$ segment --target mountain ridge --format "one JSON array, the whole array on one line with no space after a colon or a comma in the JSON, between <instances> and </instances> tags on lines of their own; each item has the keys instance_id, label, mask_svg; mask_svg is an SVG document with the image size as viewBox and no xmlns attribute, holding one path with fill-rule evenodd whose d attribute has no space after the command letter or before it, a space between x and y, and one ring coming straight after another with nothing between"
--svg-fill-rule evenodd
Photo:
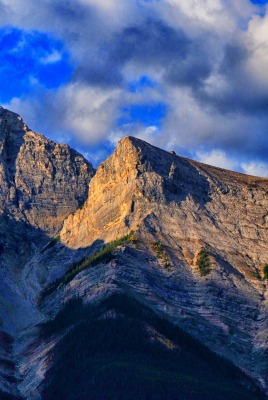
<instances>
[{"instance_id":1,"label":"mountain ridge","mask_svg":"<svg viewBox=\"0 0 268 400\"><path fill-rule=\"evenodd\" d=\"M47 187L41 184L41 194L49 195L52 186L60 190L62 178L66 186L72 175L76 173L74 184L64 200L72 206L71 212L61 213L61 202L55 201L52 222L49 208L41 208L33 203L25 220L9 198L9 189L19 187L7 179L6 203L13 213L6 214L5 208L0 209L3 219L1 234L10 224L12 232L2 241L12 247L3 251L1 272L3 282L0 315L3 321L0 330L10 335L13 342L7 357L15 368L12 373L0 366L0 390L18 398L42 400L48 376L53 369L53 358L63 337L75 328L75 323L66 318L66 327L45 340L40 333L41 326L58 317L68 302L79 298L85 307L92 305L97 307L112 296L125 295L137 300L159 317L164 317L219 355L223 356L241 369L268 394L268 348L268 307L267 284L262 278L263 267L268 261L267 243L268 239L268 179L249 176L207 165L178 156L157 148L137 138L127 137L122 139L112 155L94 171L82 157L77 170L67 147L45 146L46 140L31 132L35 139L20 145L15 155L16 164L26 168L15 181L26 182L21 197L22 211L29 198L27 178L31 170L23 161L29 159L31 167L34 153L41 176L44 170ZM20 248L29 248L26 254L16 253L14 230L18 236L27 235ZM84 267L74 273L69 280L65 275L83 263ZM11 113L10 118L16 125L18 116ZM7 157L4 152L0 162L5 166ZM110 242L110 252L101 253ZM1 374L7 376L15 381L11 384ZM61 162L56 163L53 157L57 157L58 151ZM94 253L96 262L87 261ZM76 201L82 192L84 202ZM107 310L108 315L118 315L112 310ZM6 150L6 142L2 139L2 148ZM30 199L40 195L30 193ZM47 225L42 220L43 211ZM26 144L26 152L20 149ZM19 164L16 154L22 159Z\"/></svg>"},{"instance_id":2,"label":"mountain ridge","mask_svg":"<svg viewBox=\"0 0 268 400\"><path fill-rule=\"evenodd\" d=\"M155 254L152 243L160 243L170 261L171 271L165 279L159 276L159 280L173 282L171 278L174 274L174 302L177 295L188 298L189 306L181 305L176 301L177 311L181 308L182 315L176 321L194 335L200 335L203 341L216 351L235 362L240 358L239 365L251 375L260 374L260 381L265 385L267 366L267 348L265 344L267 340L267 286L260 278L268 256L266 248L267 238L267 192L268 180L247 176L208 166L170 154L134 138L124 138L119 143L113 155L101 164L90 184L89 196L82 209L67 218L60 234L61 242L70 248L87 248L99 242L108 242L133 230L143 249L144 259L148 253ZM202 248L206 248L211 264L211 272L203 278L200 273L197 261L198 255ZM196 328L188 326L183 317L184 312L194 315L199 322L201 331L197 334ZM212 342L207 341L211 325L218 331ZM169 314L175 319L175 310L168 301L161 306L170 308ZM115 285L121 285L121 273L113 272ZM186 294L177 294L179 281L184 283ZM142 259L136 252L134 264L137 268ZM79 285L79 273L69 285ZM241 338L233 341L232 330ZM123 281L126 286L131 280L129 274L125 273L129 277ZM160 256L159 267L163 268L164 263ZM176 276L180 270L184 274L184 278ZM256 372L256 361L261 370ZM138 284L136 289L141 294ZM172 298L171 290L168 295ZM219 343L226 341L225 345ZM86 271L81 273L83 277ZM252 350L255 356L251 356Z\"/></svg>"},{"instance_id":3,"label":"mountain ridge","mask_svg":"<svg viewBox=\"0 0 268 400\"><path fill-rule=\"evenodd\" d=\"M137 174L144 173L150 174L149 168L159 176L163 173L168 184L173 180L175 181L181 178L175 174L185 173L189 175L185 179L193 179L193 173L198 174L197 180L206 185L205 191L209 191L209 185L212 185L212 189L224 192L229 191L228 184L232 183L232 189L235 193L234 183L241 183L244 185L252 185L252 189L255 184L260 184L261 189L268 187L268 179L255 177L234 172L200 163L180 156L174 155L150 145L139 139L126 137L119 142L116 151L106 161L100 164L96 174L91 182L89 196L90 198L90 191L95 190L93 196L98 196L98 190L102 183L102 175L105 174L105 180L110 179L111 186L112 179L116 179L115 174L108 176L109 168L117 168L117 173L120 178L125 179L128 173L133 175L132 184L135 184ZM147 165L141 161L143 150L146 154L146 149L156 153L155 157L160 159L155 161L151 159L149 163L147 159ZM66 219L62 233L63 237L68 229L68 219ZM159 170L161 163L160 153L167 162L164 160L163 165L166 163L165 167ZM153 188L151 188L151 197L147 196L147 201L154 201ZM194 189L189 188L188 194L185 190L185 196L194 192ZM179 185L173 190L179 192L173 194L176 195L181 191ZM120 166L115 165L120 157L122 158ZM102 187L107 192L109 192L109 187ZM75 215L68 218L72 219L76 219ZM128 158L131 153L131 164ZM161 188L162 196L165 189ZM76 215L84 212L79 210ZM128 167L123 164L127 161ZM108 164L107 171L104 168ZM127 180L131 179L128 175ZM180 173L180 164L182 171ZM159 186L161 187L161 182L159 182ZM90 202L89 198L86 203ZM111 163L112 167L108 167ZM149 182L145 183L149 186ZM146 169L148 165L148 172ZM143 188L139 187L137 190ZM177 163L176 166L173 162ZM97 181L96 185L93 184Z\"/></svg>"}]
</instances>

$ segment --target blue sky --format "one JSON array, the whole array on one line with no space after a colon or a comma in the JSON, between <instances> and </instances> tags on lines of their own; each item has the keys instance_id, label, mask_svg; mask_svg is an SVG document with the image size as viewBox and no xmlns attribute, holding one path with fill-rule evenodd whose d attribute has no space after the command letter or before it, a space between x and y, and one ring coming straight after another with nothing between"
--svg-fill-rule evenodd
<instances>
[{"instance_id":1,"label":"blue sky","mask_svg":"<svg viewBox=\"0 0 268 400\"><path fill-rule=\"evenodd\" d=\"M256 4L261 6L267 4L268 2L267 0L251 0L253 4Z\"/></svg>"},{"instance_id":2,"label":"blue sky","mask_svg":"<svg viewBox=\"0 0 268 400\"><path fill-rule=\"evenodd\" d=\"M21 0L0 0L0 104L20 114L31 129L43 133L53 140L67 143L80 151L96 165L110 154L119 139L126 135L137 136L158 146L201 161L251 174L267 176L268 124L268 20L267 1L258 0L205 0L201 2L190 0L75 0L64 2L60 0L48 0L37 5L34 0L28 0L27 5Z\"/></svg>"},{"instance_id":3,"label":"blue sky","mask_svg":"<svg viewBox=\"0 0 268 400\"><path fill-rule=\"evenodd\" d=\"M70 62L70 56L61 41L54 38L45 33L37 31L25 31L17 28L7 27L3 27L0 31L0 85L1 89L0 98L0 103L5 103L11 100L15 97L21 97L35 91L37 86L49 89L56 89L70 80L72 73L72 66Z\"/></svg>"}]
</instances>

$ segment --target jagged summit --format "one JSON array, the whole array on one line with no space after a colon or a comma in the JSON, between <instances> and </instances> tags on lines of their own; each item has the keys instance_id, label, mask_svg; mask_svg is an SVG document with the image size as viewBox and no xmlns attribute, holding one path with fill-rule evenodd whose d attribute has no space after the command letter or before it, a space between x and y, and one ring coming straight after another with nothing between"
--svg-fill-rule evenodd
<instances>
[{"instance_id":1,"label":"jagged summit","mask_svg":"<svg viewBox=\"0 0 268 400\"><path fill-rule=\"evenodd\" d=\"M147 157L151 161L153 161L159 168L162 162L170 157L177 159L183 160L190 163L198 168L204 168L207 172L211 171L210 172L220 177L225 174L225 177L229 176L230 179L235 179L241 182L247 183L250 182L262 182L267 181L268 183L268 178L260 177L246 174L239 172L234 171L224 168L214 166L207 164L179 155L172 151L171 152L157 147L141 139L131 136L125 136L119 141L115 151L119 153L122 149L124 151L124 146L133 146L137 148L140 154L143 154L143 157ZM162 154L162 158L158 159L154 159L154 156Z\"/></svg>"},{"instance_id":2,"label":"jagged summit","mask_svg":"<svg viewBox=\"0 0 268 400\"><path fill-rule=\"evenodd\" d=\"M22 137L29 129L22 119L18 114L12 112L1 107L0 110L0 129L1 147L1 154L5 149L3 148L12 142L16 142L20 143L19 137ZM16 146L16 143L12 144Z\"/></svg>"},{"instance_id":3,"label":"jagged summit","mask_svg":"<svg viewBox=\"0 0 268 400\"><path fill-rule=\"evenodd\" d=\"M171 209L179 207L179 213L186 204L202 209L210 224L214 225L211 214L215 220L219 219L220 214L214 210L208 211L214 204L218 208L224 203L231 213L236 196L248 207L257 198L262 199L268 187L268 179L250 176L200 163L165 151L136 138L128 136L120 140L114 152L105 162L101 163L90 185L89 196L83 208L66 219L62 233L62 238L68 245L78 247L89 245L93 241L98 238L103 238L109 240L127 232L130 228L136 229L149 215L158 214L161 207L169 207L169 214ZM238 219L237 224L241 224Z\"/></svg>"},{"instance_id":4,"label":"jagged summit","mask_svg":"<svg viewBox=\"0 0 268 400\"><path fill-rule=\"evenodd\" d=\"M26 222L35 227L39 227L49 234L55 233L59 228L64 218L85 201L87 195L88 183L95 172L92 165L80 154L66 145L56 143L30 130L19 115L1 108L0 114L0 210L4 213L11 214L14 219Z\"/></svg>"}]
</instances>

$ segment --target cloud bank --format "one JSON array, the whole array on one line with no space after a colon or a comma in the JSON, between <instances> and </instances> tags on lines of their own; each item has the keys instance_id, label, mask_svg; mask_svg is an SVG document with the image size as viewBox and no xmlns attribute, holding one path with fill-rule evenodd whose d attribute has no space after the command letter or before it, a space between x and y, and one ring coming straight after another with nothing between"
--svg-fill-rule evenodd
<instances>
[{"instance_id":1,"label":"cloud bank","mask_svg":"<svg viewBox=\"0 0 268 400\"><path fill-rule=\"evenodd\" d=\"M268 13L265 4L254 4L248 0L155 0L66 0L47 0L39 3L29 0L26 7L22 0L0 0L0 25L3 33L13 28L23 38L25 50L30 47L29 36L33 42L41 35L43 39L36 56L39 65L29 65L25 88L16 91L7 87L0 100L6 106L21 114L31 127L37 131L41 130L53 139L66 141L82 151L97 163L109 153L116 140L127 134L138 136L168 150L173 149L178 153L206 162L248 173L267 175L268 122ZM52 66L63 72L51 78L50 84L40 77L40 70ZM11 68L4 70L0 69L0 80L12 76ZM5 61L11 54L5 54Z\"/></svg>"}]
</instances>

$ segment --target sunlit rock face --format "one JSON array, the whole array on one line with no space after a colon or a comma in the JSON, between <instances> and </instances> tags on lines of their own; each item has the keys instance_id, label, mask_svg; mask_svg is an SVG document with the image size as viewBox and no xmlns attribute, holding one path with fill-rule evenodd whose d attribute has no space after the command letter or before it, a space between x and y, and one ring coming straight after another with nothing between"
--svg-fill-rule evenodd
<instances>
[{"instance_id":1,"label":"sunlit rock face","mask_svg":"<svg viewBox=\"0 0 268 400\"><path fill-rule=\"evenodd\" d=\"M0 300L2 305L1 317L3 330L11 336L12 344L9 348L9 359L13 361L16 378L9 393L24 399L45 399L51 388L47 386L57 359L63 338L77 327L78 320L67 317L64 321L60 320L61 312L70 300L78 299L86 306L92 305L96 308L112 295L126 295L137 300L158 316L163 316L214 351L230 360L267 393L268 345L268 323L267 284L262 278L263 267L268 261L268 180L244 175L195 162L161 150L138 139L127 137L121 140L113 154L94 172L90 164L74 151L63 145L58 145L30 131L16 115L0 108L0 115L9 114L9 134L5 134L5 125L1 125L3 140L1 164L1 207L3 215L3 229L15 221L20 232L31 232L18 244L17 230L8 228L8 248L4 248L5 268L0 270L3 275ZM108 243L132 232L127 241L113 247L108 258L101 257L92 265L64 280L64 276L90 254L97 253ZM45 323L59 317L60 323L53 333L44 337L40 323ZM96 320L121 318L121 311L112 308L99 315ZM200 250L204 249L210 265L204 275L199 260ZM15 140L14 150L8 151L7 136ZM154 336L171 344L170 339L157 332ZM155 328L145 323L147 332L155 332ZM12 259L20 260L20 268L15 268ZM175 344L169 351L179 351ZM8 165L7 158L16 160ZM58 240L48 241L54 235ZM244 378L248 388L252 385Z\"/></svg>"},{"instance_id":2,"label":"sunlit rock face","mask_svg":"<svg viewBox=\"0 0 268 400\"><path fill-rule=\"evenodd\" d=\"M120 141L113 155L100 165L90 184L89 196L83 208L67 218L61 233L62 241L72 247L88 246L94 239L106 237L111 238L127 232L131 229L138 229L140 223L157 215L159 222L163 229L172 231L172 226L179 228L184 240L188 238L207 241L208 235L217 232L216 240L219 244L219 228L224 229L224 236L230 238L236 242L247 245L253 240L260 240L259 245L267 238L267 215L266 210L268 203L266 192L268 188L268 183L267 179L252 177L198 163L163 151L135 138L127 137ZM168 217L173 218L171 226L165 222ZM260 254L253 257L262 257L266 260L266 254ZM166 214L160 218L161 212Z\"/></svg>"}]
</instances>

